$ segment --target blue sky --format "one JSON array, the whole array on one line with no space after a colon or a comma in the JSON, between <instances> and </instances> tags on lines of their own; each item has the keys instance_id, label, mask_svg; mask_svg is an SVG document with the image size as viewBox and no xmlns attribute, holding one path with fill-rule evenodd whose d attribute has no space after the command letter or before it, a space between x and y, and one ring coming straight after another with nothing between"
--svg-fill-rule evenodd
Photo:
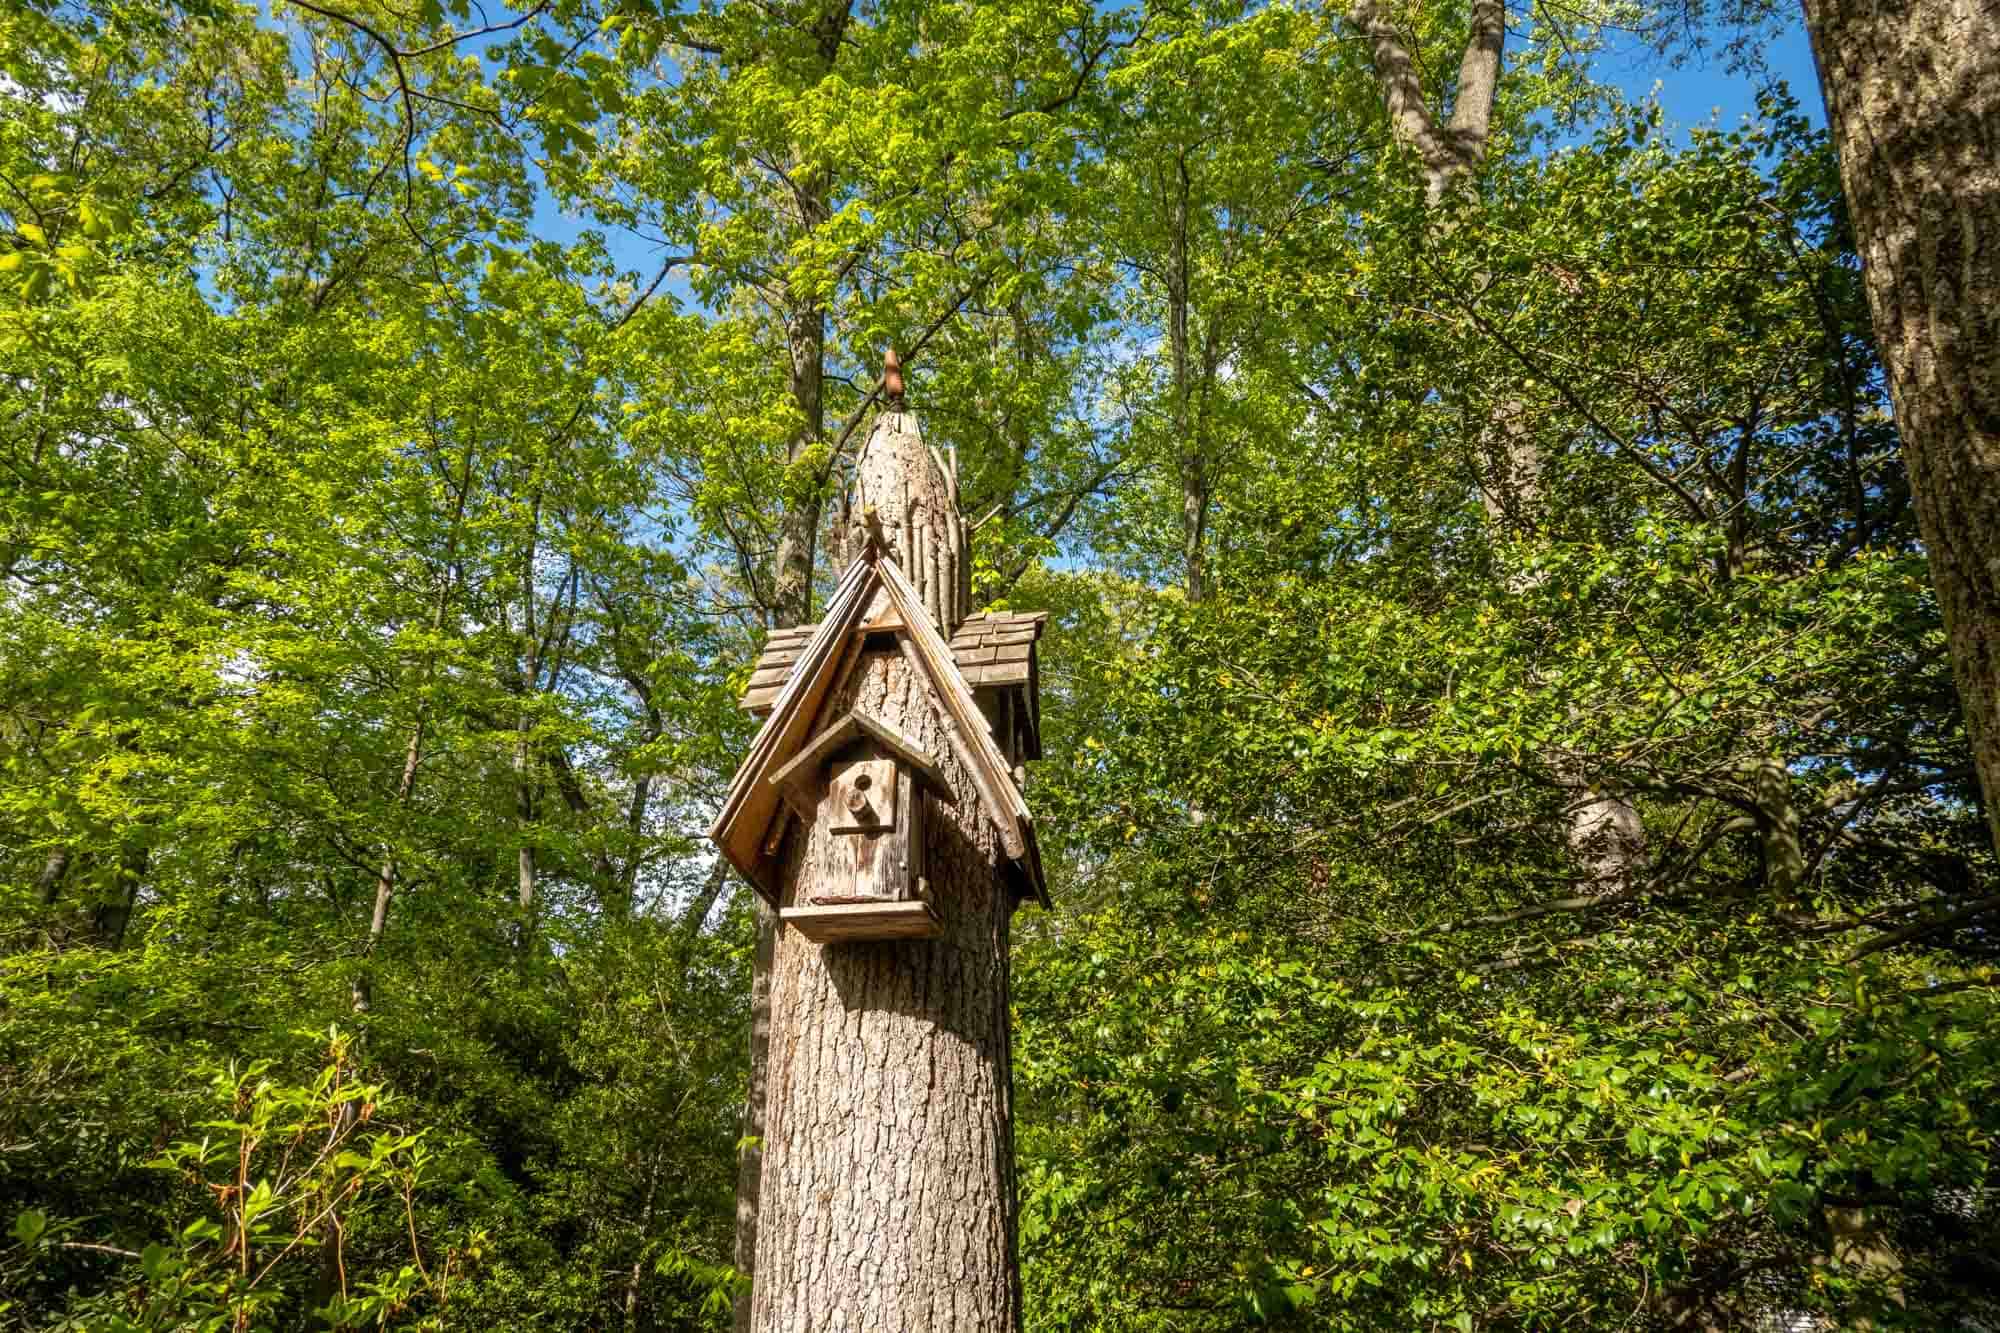
<instances>
[{"instance_id":1,"label":"blue sky","mask_svg":"<svg viewBox=\"0 0 2000 1333\"><path fill-rule=\"evenodd\" d=\"M1753 114L1760 78L1728 69L1726 59L1719 51L1704 61L1690 61L1677 70L1646 45L1636 43L1601 56L1594 71L1601 80L1618 86L1632 101L1644 100L1659 82L1657 96L1669 128L1683 134L1689 128L1706 124L1735 127L1743 116ZM1815 125L1824 126L1824 111L1809 45L1801 22L1795 19L1761 49L1769 74L1788 82L1803 114Z\"/></svg>"},{"instance_id":2,"label":"blue sky","mask_svg":"<svg viewBox=\"0 0 2000 1333\"><path fill-rule=\"evenodd\" d=\"M1755 95L1763 77L1732 69L1720 51L1704 59L1690 59L1677 69L1646 43L1635 41L1614 47L1598 59L1594 73L1636 102L1657 95L1669 132L1682 139L1690 128L1708 124L1730 129L1755 112ZM1769 75L1787 80L1807 119L1820 126L1825 120L1815 71L1802 23L1795 19L1763 47L1762 54ZM619 266L649 275L659 263L653 248L632 236L613 231L606 238ZM533 220L538 235L569 242L590 224L560 212L544 197ZM667 288L683 301L692 299L683 280L670 281Z\"/></svg>"}]
</instances>

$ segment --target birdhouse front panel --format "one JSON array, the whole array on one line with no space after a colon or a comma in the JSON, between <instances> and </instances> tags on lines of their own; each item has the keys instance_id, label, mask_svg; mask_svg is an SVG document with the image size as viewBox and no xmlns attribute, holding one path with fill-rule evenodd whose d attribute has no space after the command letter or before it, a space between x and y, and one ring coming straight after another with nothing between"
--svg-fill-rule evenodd
<instances>
[{"instance_id":1,"label":"birdhouse front panel","mask_svg":"<svg viewBox=\"0 0 2000 1333\"><path fill-rule=\"evenodd\" d=\"M894 758L879 755L874 746L862 745L828 765L826 787L817 816L831 847L827 879L813 896L818 906L858 900L905 901L920 897L912 870L920 847L920 799Z\"/></svg>"}]
</instances>

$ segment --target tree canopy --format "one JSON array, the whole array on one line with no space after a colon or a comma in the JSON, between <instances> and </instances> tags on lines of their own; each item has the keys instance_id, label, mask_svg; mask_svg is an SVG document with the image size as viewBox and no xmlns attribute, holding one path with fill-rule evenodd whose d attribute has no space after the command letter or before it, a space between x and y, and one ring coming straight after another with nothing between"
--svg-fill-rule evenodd
<instances>
[{"instance_id":1,"label":"tree canopy","mask_svg":"<svg viewBox=\"0 0 2000 1333\"><path fill-rule=\"evenodd\" d=\"M978 605L1050 612L1041 650L1045 758L1028 771L1055 910L1015 917L1015 1075L1027 1325L1034 1330L1983 1326L2000 1317L2000 1037L1994 852L1876 346L1834 147L1776 83L1740 121L1676 133L1600 78L1602 58L1672 34L1673 12L1577 3L753 3L17 0L0 18L0 1329L723 1328L741 1280L731 1261L755 930L752 897L701 838L755 725L735 704L767 631L812 620L845 563L844 483L895 349L928 440L957 457Z\"/></svg>"}]
</instances>

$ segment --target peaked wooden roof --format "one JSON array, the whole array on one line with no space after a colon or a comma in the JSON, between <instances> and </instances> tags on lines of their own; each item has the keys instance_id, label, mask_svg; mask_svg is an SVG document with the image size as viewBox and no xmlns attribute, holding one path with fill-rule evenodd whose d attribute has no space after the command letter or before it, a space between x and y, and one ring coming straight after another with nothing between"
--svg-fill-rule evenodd
<instances>
[{"instance_id":1,"label":"peaked wooden roof","mask_svg":"<svg viewBox=\"0 0 2000 1333\"><path fill-rule=\"evenodd\" d=\"M1031 816L949 645L930 620L918 593L891 558L872 542L839 583L823 619L808 629L784 668L770 712L737 773L710 835L730 862L775 905L781 895L781 868L776 860L787 814L775 777L813 740L813 727L827 699L859 657L862 641L873 626L865 620L879 592L888 604L887 629L894 633L907 660L929 684L951 745L971 777L984 809L997 828L1003 850L1024 882L1022 887L1046 906L1049 902Z\"/></svg>"},{"instance_id":2,"label":"peaked wooden roof","mask_svg":"<svg viewBox=\"0 0 2000 1333\"><path fill-rule=\"evenodd\" d=\"M822 730L794 756L769 777L768 782L777 787L802 820L814 817L809 788L818 768L849 742L865 738L886 749L944 802L955 803L956 797L944 773L919 743L898 728L857 708Z\"/></svg>"},{"instance_id":3,"label":"peaked wooden roof","mask_svg":"<svg viewBox=\"0 0 2000 1333\"><path fill-rule=\"evenodd\" d=\"M1034 649L1049 613L992 611L970 615L952 634L949 644L956 664L967 682L977 688L1035 686ZM771 632L739 704L743 710L760 716L769 712L817 625L808 625Z\"/></svg>"}]
</instances>

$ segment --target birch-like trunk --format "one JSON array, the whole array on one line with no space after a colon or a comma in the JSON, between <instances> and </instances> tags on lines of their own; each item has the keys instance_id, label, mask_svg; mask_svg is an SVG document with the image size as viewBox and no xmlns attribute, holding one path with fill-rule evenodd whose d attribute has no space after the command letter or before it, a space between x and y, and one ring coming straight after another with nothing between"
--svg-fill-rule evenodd
<instances>
[{"instance_id":1,"label":"birch-like trunk","mask_svg":"<svg viewBox=\"0 0 2000 1333\"><path fill-rule=\"evenodd\" d=\"M1804 11L1831 125L1879 349L1887 374L1921 532L1926 545L1992 837L2000 849L2000 9L1988 0L1805 0Z\"/></svg>"},{"instance_id":2,"label":"birch-like trunk","mask_svg":"<svg viewBox=\"0 0 2000 1333\"><path fill-rule=\"evenodd\" d=\"M1503 0L1473 0L1449 119L1439 120L1426 99L1416 59L1376 0L1353 0L1348 17L1367 42L1393 138L1418 158L1423 168L1426 207L1434 212L1473 198L1474 176L1487 157L1504 51L1506 16ZM1563 760L1550 765L1558 779L1576 793L1563 812L1565 842L1588 892L1613 897L1634 889L1645 857L1645 831L1638 810L1622 795L1597 788L1573 761ZM1481 490L1488 521L1495 529L1517 536L1532 536L1541 525L1541 461L1523 402L1509 395L1490 407L1480 432ZM1452 221L1446 213L1437 224L1448 229Z\"/></svg>"}]
</instances>

